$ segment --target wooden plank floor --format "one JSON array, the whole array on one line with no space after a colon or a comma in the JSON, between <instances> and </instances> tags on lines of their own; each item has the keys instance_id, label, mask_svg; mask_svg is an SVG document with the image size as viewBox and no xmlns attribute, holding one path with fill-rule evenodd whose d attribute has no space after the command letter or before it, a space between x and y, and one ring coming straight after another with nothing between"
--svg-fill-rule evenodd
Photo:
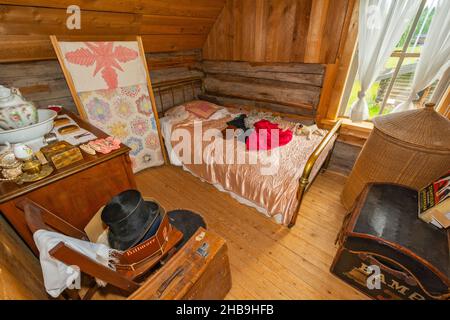
<instances>
[{"instance_id":1,"label":"wooden plank floor","mask_svg":"<svg viewBox=\"0 0 450 320\"><path fill-rule=\"evenodd\" d=\"M365 299L363 295L333 276L329 271L336 249L334 242L346 211L340 203L339 196L345 181L345 176L330 172L320 174L306 195L296 226L290 229L277 225L252 208L242 205L225 193L220 192L213 187L179 168L171 165L147 170L136 175L137 184L144 196L154 197L168 210L179 208L189 209L199 213L204 217L209 228L226 239L228 244L233 285L227 299Z\"/></svg>"}]
</instances>

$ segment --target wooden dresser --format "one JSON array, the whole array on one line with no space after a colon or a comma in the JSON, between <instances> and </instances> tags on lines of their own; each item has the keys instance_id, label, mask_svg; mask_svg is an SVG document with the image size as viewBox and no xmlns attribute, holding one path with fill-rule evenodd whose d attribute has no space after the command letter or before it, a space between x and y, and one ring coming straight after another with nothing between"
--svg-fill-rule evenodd
<instances>
[{"instance_id":1,"label":"wooden dresser","mask_svg":"<svg viewBox=\"0 0 450 320\"><path fill-rule=\"evenodd\" d=\"M4 216L10 223L21 237L37 256L38 252L33 240L32 235L27 226L22 212L15 208L15 203L23 197L27 197L53 212L79 229L83 229L97 211L101 207L115 195L127 189L136 188L135 182L128 153L131 149L121 144L121 148L105 155L99 154L92 156L83 152L84 160L55 171L48 177L36 182L19 185L13 182L0 182L0 210ZM100 138L106 138L106 134L73 114L67 114L77 122L79 126L91 132Z\"/></svg>"}]
</instances>

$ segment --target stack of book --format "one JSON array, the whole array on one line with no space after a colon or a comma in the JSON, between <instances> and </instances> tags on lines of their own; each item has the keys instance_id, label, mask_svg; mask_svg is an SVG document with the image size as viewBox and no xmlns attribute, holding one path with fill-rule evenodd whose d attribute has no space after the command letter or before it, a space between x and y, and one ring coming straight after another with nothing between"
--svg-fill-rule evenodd
<instances>
[{"instance_id":1,"label":"stack of book","mask_svg":"<svg viewBox=\"0 0 450 320\"><path fill-rule=\"evenodd\" d=\"M419 191L419 218L426 222L434 225L439 228L450 228L450 170L449 172L431 184Z\"/></svg>"}]
</instances>

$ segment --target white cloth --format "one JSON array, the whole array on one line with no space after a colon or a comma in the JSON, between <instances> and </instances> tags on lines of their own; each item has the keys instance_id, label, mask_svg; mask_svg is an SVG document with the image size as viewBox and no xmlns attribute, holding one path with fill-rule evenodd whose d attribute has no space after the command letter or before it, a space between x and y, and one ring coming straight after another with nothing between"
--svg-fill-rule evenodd
<instances>
[{"instance_id":1,"label":"white cloth","mask_svg":"<svg viewBox=\"0 0 450 320\"><path fill-rule=\"evenodd\" d=\"M385 64L409 23L416 14L420 4L421 0L360 0L358 47L358 76L361 86L357 101L351 106L350 113L350 118L354 121L362 121L369 118L369 108L365 98L366 91L368 90L384 67Z\"/></svg>"},{"instance_id":2,"label":"white cloth","mask_svg":"<svg viewBox=\"0 0 450 320\"><path fill-rule=\"evenodd\" d=\"M39 230L34 233L33 237L40 254L40 262L43 273L45 288L49 295L55 298L59 296L65 289L80 280L80 271L78 267L74 266L69 266L57 260L50 256L49 251L53 249L56 245L62 242L69 247L75 250L105 266L111 268L110 263L110 257L113 250L102 244L98 244L69 237L55 232L44 230Z\"/></svg>"},{"instance_id":3,"label":"white cloth","mask_svg":"<svg viewBox=\"0 0 450 320\"><path fill-rule=\"evenodd\" d=\"M441 75L450 67L450 0L439 0L435 8L435 13L432 19L426 39L422 48L412 84L410 94L407 100L396 107L392 112L399 112L414 109L413 101L417 99L417 94L433 83L436 79L440 79Z\"/></svg>"}]
</instances>

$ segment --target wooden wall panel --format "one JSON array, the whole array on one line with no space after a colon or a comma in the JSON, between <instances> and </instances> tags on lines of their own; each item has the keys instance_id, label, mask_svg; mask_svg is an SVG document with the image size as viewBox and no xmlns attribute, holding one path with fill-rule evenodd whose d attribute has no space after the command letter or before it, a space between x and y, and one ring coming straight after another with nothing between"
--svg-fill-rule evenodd
<instances>
[{"instance_id":1,"label":"wooden wall panel","mask_svg":"<svg viewBox=\"0 0 450 320\"><path fill-rule=\"evenodd\" d=\"M38 260L15 231L4 218L1 214L0 217L0 300L34 300L38 299L42 300L49 298L45 291L40 264Z\"/></svg>"},{"instance_id":2,"label":"wooden wall panel","mask_svg":"<svg viewBox=\"0 0 450 320\"><path fill-rule=\"evenodd\" d=\"M252 106L269 109L279 112L284 112L313 117L319 100L325 67L319 64L279 63L258 63L204 60L202 64L205 75L204 83L207 99L216 99L220 103Z\"/></svg>"},{"instance_id":3,"label":"wooden wall panel","mask_svg":"<svg viewBox=\"0 0 450 320\"><path fill-rule=\"evenodd\" d=\"M223 7L224 0L2 0L1 3L6 4L50 8L66 8L71 5L78 5L82 10L133 13L173 16L200 17L205 17L209 18L218 16Z\"/></svg>"},{"instance_id":4,"label":"wooden wall panel","mask_svg":"<svg viewBox=\"0 0 450 320\"><path fill-rule=\"evenodd\" d=\"M0 84L10 87L15 87L19 88L24 96L28 99L35 102L39 107L45 107L51 104L57 104L62 105L69 110L76 113L76 108L59 64L57 60L51 60L47 61L39 61L12 63L1 63ZM203 73L198 65L201 61L201 53L200 48L196 50L166 53L151 53L147 54L147 58L153 85L157 85L162 82L186 79L196 77L203 77ZM155 91L157 107L161 110L161 101ZM167 99L172 97L162 97L167 108L172 102ZM191 93L191 88L185 92ZM201 89L197 88L197 93ZM178 90L185 90L181 88Z\"/></svg>"},{"instance_id":5,"label":"wooden wall panel","mask_svg":"<svg viewBox=\"0 0 450 320\"><path fill-rule=\"evenodd\" d=\"M305 41L308 37L309 26L310 22L310 15L304 12L311 12L312 6L312 0L308 1L301 1L297 3L296 8L296 26L294 30L292 48L292 52L291 57L293 61L306 61L305 57L307 49L307 46L305 46Z\"/></svg>"},{"instance_id":6,"label":"wooden wall panel","mask_svg":"<svg viewBox=\"0 0 450 320\"><path fill-rule=\"evenodd\" d=\"M210 75L219 74L228 74L245 77L252 78L264 79L287 82L293 83L306 84L314 86L321 87L323 79L324 66L319 64L306 64L292 63L286 64L282 63L262 64L258 64L238 62L229 62L204 60L202 64L204 72Z\"/></svg>"},{"instance_id":7,"label":"wooden wall panel","mask_svg":"<svg viewBox=\"0 0 450 320\"><path fill-rule=\"evenodd\" d=\"M317 119L319 123L323 119L329 119L336 120L340 103L343 94L353 55L356 48L358 29L358 16L359 4L357 0L351 0L349 5L352 9L352 14L348 15L344 22L344 30L346 31L342 36L341 42L337 54L336 63L327 65L323 86L323 90L318 108Z\"/></svg>"},{"instance_id":8,"label":"wooden wall panel","mask_svg":"<svg viewBox=\"0 0 450 320\"><path fill-rule=\"evenodd\" d=\"M315 114L323 80L323 65L317 64L311 68L320 68L322 73L300 70L299 62L329 64L335 62L349 8L353 0L124 0L111 1L106 0L0 0L0 62L10 62L54 59L55 55L47 35L54 34L75 39L86 36L93 40L112 39L138 34L142 35L145 51L149 53L174 52L171 57L149 56L160 67L159 71L152 67L153 82L158 82L158 78L179 79L189 75L195 76L202 75L197 57L175 53L189 50L203 48L204 63L208 76L206 82L209 92L228 99L239 99L255 106L265 105L277 109L290 110L296 113ZM27 84L24 88L42 104L59 101L71 105L71 98L67 95L58 70L54 78ZM67 5L80 5L82 12L82 29L70 31L65 28ZM226 63L214 65L213 61L223 61L227 60L257 62L262 64L239 65L240 71ZM6 76L0 77L8 85Z\"/></svg>"},{"instance_id":9,"label":"wooden wall panel","mask_svg":"<svg viewBox=\"0 0 450 320\"><path fill-rule=\"evenodd\" d=\"M345 18L349 12L349 0L227 0L224 8L210 32L204 46L204 58L211 60L225 60L263 62L296 62L319 63L334 63L340 43Z\"/></svg>"},{"instance_id":10,"label":"wooden wall panel","mask_svg":"<svg viewBox=\"0 0 450 320\"><path fill-rule=\"evenodd\" d=\"M90 1L86 0L52 1L0 1L0 62L54 59L55 55L51 46L48 35L55 34L59 36L72 37L87 36L96 39L105 39L112 37L131 35L142 35L145 52L162 52L186 50L202 48L208 34L224 5L225 0L151 0L147 1L135 0L122 0L118 1L102 0ZM66 7L73 4L81 6L81 30L69 30L66 26L67 16Z\"/></svg>"},{"instance_id":11,"label":"wooden wall panel","mask_svg":"<svg viewBox=\"0 0 450 320\"><path fill-rule=\"evenodd\" d=\"M275 0L270 0L265 3L269 6L264 12L265 13L264 20L266 23L264 33L266 37L264 61L269 62L280 62L278 61L287 62L292 61L291 57L293 40L293 35L296 24L296 8L297 0L287 0L283 1Z\"/></svg>"},{"instance_id":12,"label":"wooden wall panel","mask_svg":"<svg viewBox=\"0 0 450 320\"><path fill-rule=\"evenodd\" d=\"M339 50L339 48L342 43L348 28L345 23L345 19L349 19L352 15L353 4L353 0L337 0L327 2L326 21L321 36L322 36L320 48L320 60L325 61L328 63L335 63Z\"/></svg>"},{"instance_id":13,"label":"wooden wall panel","mask_svg":"<svg viewBox=\"0 0 450 320\"><path fill-rule=\"evenodd\" d=\"M55 53L48 36L4 36L0 35L0 62L14 62L40 60L56 59ZM200 35L192 35L188 36L180 35L143 35L142 38L146 53L169 52L182 51L201 48L204 41L204 36ZM110 40L108 39L120 40L120 37L114 36L96 36L89 36L89 40ZM82 39L83 37L72 37Z\"/></svg>"},{"instance_id":14,"label":"wooden wall panel","mask_svg":"<svg viewBox=\"0 0 450 320\"><path fill-rule=\"evenodd\" d=\"M146 15L130 13L120 13L97 11L82 11L81 16L81 21L82 25L80 30L69 30L66 26L66 20L68 16L65 9L30 7L7 5L0 5L0 13L2 24L0 31L2 35L46 35L50 34L67 35L81 35L85 34L94 35L112 35L155 34L207 34L215 21L213 18L205 18L170 16Z\"/></svg>"},{"instance_id":15,"label":"wooden wall panel","mask_svg":"<svg viewBox=\"0 0 450 320\"><path fill-rule=\"evenodd\" d=\"M66 20L68 15L65 9L59 9L4 5L0 5L0 20L2 26L0 30L2 35L48 35L52 34L63 35L78 35L83 34L96 35L111 34L109 35L137 34L139 30L141 16L127 13L98 12L94 11L81 11L81 30L71 30L66 27Z\"/></svg>"}]
</instances>

